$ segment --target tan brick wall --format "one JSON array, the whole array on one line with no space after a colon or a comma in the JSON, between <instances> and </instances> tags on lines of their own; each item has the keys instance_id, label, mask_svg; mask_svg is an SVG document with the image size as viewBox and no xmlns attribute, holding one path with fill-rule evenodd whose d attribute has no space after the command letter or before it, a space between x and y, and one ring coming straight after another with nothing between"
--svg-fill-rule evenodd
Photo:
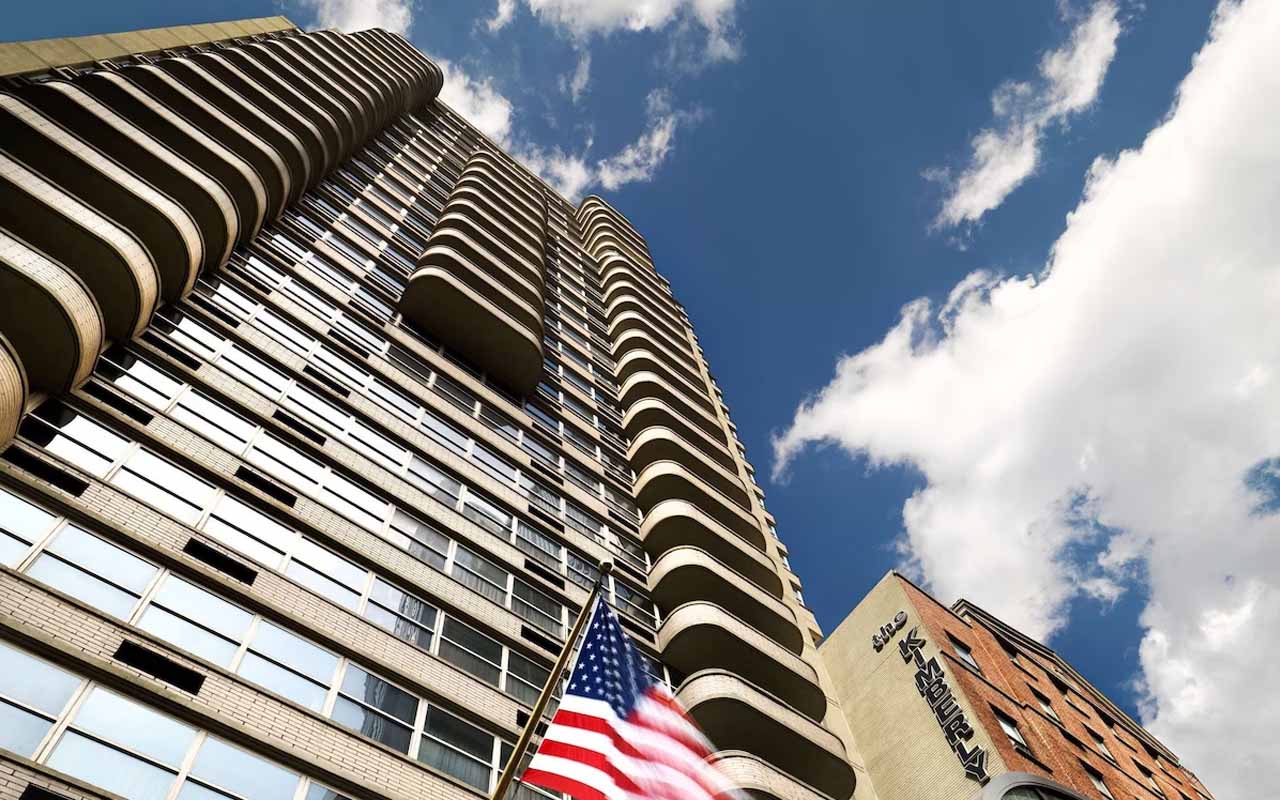
<instances>
[{"instance_id":1,"label":"tan brick wall","mask_svg":"<svg viewBox=\"0 0 1280 800\"><path fill-rule=\"evenodd\" d=\"M940 644L932 632L924 629L919 609L911 601L898 577L887 574L819 648L871 781L878 800L967 800L979 790L979 784L968 778L925 700L918 693L914 684L915 666L904 663L895 643L914 626L921 625L925 658L940 657ZM977 721L974 707L958 689L955 669L944 661L944 671L962 710L976 729L968 745L985 748L988 755L987 771L994 776L1007 768L989 733ZM905 626L879 653L872 648L871 636L901 610L909 615Z\"/></svg>"}]
</instances>

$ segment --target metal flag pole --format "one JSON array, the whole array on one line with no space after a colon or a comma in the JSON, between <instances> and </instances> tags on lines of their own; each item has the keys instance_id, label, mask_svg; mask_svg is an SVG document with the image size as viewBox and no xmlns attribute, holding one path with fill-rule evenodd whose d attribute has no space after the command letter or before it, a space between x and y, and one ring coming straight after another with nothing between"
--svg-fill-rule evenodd
<instances>
[{"instance_id":1,"label":"metal flag pole","mask_svg":"<svg viewBox=\"0 0 1280 800\"><path fill-rule=\"evenodd\" d=\"M512 753L505 766L489 800L501 800L513 780L534 733L559 682L585 626L592 613L605 579L613 570L613 561L606 559L598 564L598 574L587 601L582 607L565 644L518 740Z\"/></svg>"}]
</instances>

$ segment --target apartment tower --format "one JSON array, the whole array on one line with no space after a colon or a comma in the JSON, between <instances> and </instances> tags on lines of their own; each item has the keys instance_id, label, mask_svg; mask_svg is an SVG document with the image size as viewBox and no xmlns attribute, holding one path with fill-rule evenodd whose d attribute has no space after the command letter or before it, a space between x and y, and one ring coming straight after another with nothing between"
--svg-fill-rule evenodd
<instances>
[{"instance_id":1,"label":"apartment tower","mask_svg":"<svg viewBox=\"0 0 1280 800\"><path fill-rule=\"evenodd\" d=\"M604 589L659 679L669 682L717 747L720 766L752 796L782 800L845 800L856 793L853 747L816 655L817 631L687 315L652 262L644 235L600 197L572 205L441 102L442 71L402 38L382 31L304 33L281 17L0 45L0 615L0 797L156 800L446 799L487 797L604 559L615 562ZM553 797L519 785L520 800Z\"/></svg>"}]
</instances>

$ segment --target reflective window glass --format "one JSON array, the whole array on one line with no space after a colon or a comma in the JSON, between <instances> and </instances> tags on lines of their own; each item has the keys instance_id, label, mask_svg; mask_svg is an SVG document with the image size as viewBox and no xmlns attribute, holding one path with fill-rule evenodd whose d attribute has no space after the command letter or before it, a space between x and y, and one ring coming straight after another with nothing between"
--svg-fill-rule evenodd
<instances>
[{"instance_id":1,"label":"reflective window glass","mask_svg":"<svg viewBox=\"0 0 1280 800\"><path fill-rule=\"evenodd\" d=\"M298 780L297 775L275 764L255 756L211 736L201 747L190 773L195 777L253 800L287 800L292 797Z\"/></svg>"},{"instance_id":2,"label":"reflective window glass","mask_svg":"<svg viewBox=\"0 0 1280 800\"><path fill-rule=\"evenodd\" d=\"M149 763L73 731L68 731L61 738L47 762L50 767L78 778L92 785L134 800L163 800L175 778L175 773Z\"/></svg>"}]
</instances>

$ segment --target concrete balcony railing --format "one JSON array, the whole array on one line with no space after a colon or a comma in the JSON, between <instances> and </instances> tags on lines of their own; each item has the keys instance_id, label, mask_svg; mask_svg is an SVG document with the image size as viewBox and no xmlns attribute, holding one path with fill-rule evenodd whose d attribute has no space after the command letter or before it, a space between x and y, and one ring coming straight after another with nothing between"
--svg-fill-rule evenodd
<instances>
[{"instance_id":1,"label":"concrete balcony railing","mask_svg":"<svg viewBox=\"0 0 1280 800\"><path fill-rule=\"evenodd\" d=\"M687 677L675 695L719 750L743 751L756 755L786 774L834 798L847 798L852 794L856 779L841 742L834 734L785 705L761 689L730 673L720 670L705 670Z\"/></svg>"},{"instance_id":2,"label":"concrete balcony railing","mask_svg":"<svg viewBox=\"0 0 1280 800\"><path fill-rule=\"evenodd\" d=\"M723 668L764 689L812 720L821 720L827 708L826 698L820 686L814 669L797 656L719 606L705 601L694 601L678 607L668 613L658 633L658 644L665 662L682 673L691 674L708 668Z\"/></svg>"},{"instance_id":3,"label":"concrete balcony railing","mask_svg":"<svg viewBox=\"0 0 1280 800\"><path fill-rule=\"evenodd\" d=\"M639 470L657 461L668 460L678 462L692 471L727 497L745 507L749 507L750 497L741 479L721 466L670 428L655 426L643 430L633 437L628 452L628 459L634 469Z\"/></svg>"},{"instance_id":4,"label":"concrete balcony railing","mask_svg":"<svg viewBox=\"0 0 1280 800\"><path fill-rule=\"evenodd\" d=\"M652 558L657 559L671 549L682 546L693 546L710 554L776 598L783 598L783 586L774 564L764 553L764 536L760 533L758 541L748 540L724 527L695 505L681 499L668 499L657 504L646 513L639 531L639 537Z\"/></svg>"},{"instance_id":5,"label":"concrete balcony railing","mask_svg":"<svg viewBox=\"0 0 1280 800\"><path fill-rule=\"evenodd\" d=\"M649 588L652 599L663 609L673 609L690 602L705 601L712 602L782 647L797 655L803 651L804 637L790 608L702 550L689 546L671 549L654 561L649 573Z\"/></svg>"},{"instance_id":6,"label":"concrete balcony railing","mask_svg":"<svg viewBox=\"0 0 1280 800\"><path fill-rule=\"evenodd\" d=\"M681 499L693 503L721 524L750 541L758 534L759 525L755 518L709 484L677 462L671 461L659 461L651 464L638 472L635 482L635 494L638 505L647 512L661 501L669 499Z\"/></svg>"},{"instance_id":7,"label":"concrete balcony railing","mask_svg":"<svg viewBox=\"0 0 1280 800\"><path fill-rule=\"evenodd\" d=\"M723 437L711 437L700 427L694 425L682 414L659 398L644 398L636 401L628 405L623 416L623 427L629 437L636 437L646 428L657 426L670 428L721 465L732 465L733 461Z\"/></svg>"},{"instance_id":8,"label":"concrete balcony railing","mask_svg":"<svg viewBox=\"0 0 1280 800\"><path fill-rule=\"evenodd\" d=\"M712 756L712 761L729 778L732 783L758 800L833 800L829 796L783 772L756 755L742 751L721 751Z\"/></svg>"}]
</instances>

